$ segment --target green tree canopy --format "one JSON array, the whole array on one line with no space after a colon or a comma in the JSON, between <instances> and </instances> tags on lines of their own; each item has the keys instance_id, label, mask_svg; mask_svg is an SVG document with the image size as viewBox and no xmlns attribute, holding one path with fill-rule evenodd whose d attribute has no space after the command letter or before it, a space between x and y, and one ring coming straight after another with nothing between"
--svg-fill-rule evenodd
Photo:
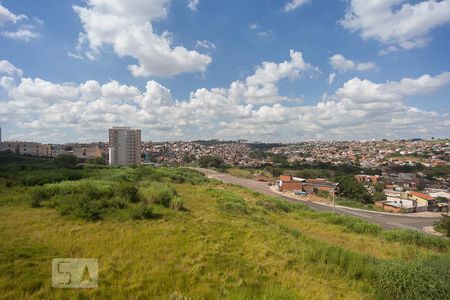
<instances>
[{"instance_id":1,"label":"green tree canopy","mask_svg":"<svg viewBox=\"0 0 450 300\"><path fill-rule=\"evenodd\" d=\"M56 163L60 166L66 168L75 168L79 162L78 158L75 156L71 154L60 154L56 159Z\"/></svg>"},{"instance_id":2,"label":"green tree canopy","mask_svg":"<svg viewBox=\"0 0 450 300\"><path fill-rule=\"evenodd\" d=\"M364 186L355 179L353 175L343 176L338 178L338 182L339 184L338 189L338 193L342 196L349 199L361 202L366 204L373 203L373 199Z\"/></svg>"},{"instance_id":3,"label":"green tree canopy","mask_svg":"<svg viewBox=\"0 0 450 300\"><path fill-rule=\"evenodd\" d=\"M219 168L224 167L224 163L222 159L216 156L202 156L201 158L200 156L199 163L200 167L205 168Z\"/></svg>"}]
</instances>

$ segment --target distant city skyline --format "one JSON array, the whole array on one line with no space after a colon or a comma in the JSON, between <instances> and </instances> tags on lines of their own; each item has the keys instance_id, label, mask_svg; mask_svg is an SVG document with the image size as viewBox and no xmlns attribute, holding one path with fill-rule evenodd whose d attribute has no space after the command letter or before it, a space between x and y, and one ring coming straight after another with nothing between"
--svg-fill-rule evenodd
<instances>
[{"instance_id":1,"label":"distant city skyline","mask_svg":"<svg viewBox=\"0 0 450 300\"><path fill-rule=\"evenodd\" d=\"M290 142L316 140L369 140L447 137L450 130L450 40L450 0L394 1L388 0L310 1L274 0L224 1L118 0L102 1L96 0L48 1L2 0L0 4L0 122L3 140L16 140L52 143L108 141L108 128L115 126L128 126L142 129L142 141L236 140L241 139L265 142Z\"/></svg>"}]
</instances>

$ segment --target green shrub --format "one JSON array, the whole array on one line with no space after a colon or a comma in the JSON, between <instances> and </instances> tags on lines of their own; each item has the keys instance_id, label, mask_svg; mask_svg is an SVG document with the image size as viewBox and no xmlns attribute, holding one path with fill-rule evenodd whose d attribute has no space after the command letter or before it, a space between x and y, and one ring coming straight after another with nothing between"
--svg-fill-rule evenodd
<instances>
[{"instance_id":1,"label":"green shrub","mask_svg":"<svg viewBox=\"0 0 450 300\"><path fill-rule=\"evenodd\" d=\"M339 185L338 190L339 194L348 199L358 201L367 204L373 203L373 200L371 196L367 191L363 184L359 183L354 177L353 175L343 176L338 178Z\"/></svg>"},{"instance_id":2,"label":"green shrub","mask_svg":"<svg viewBox=\"0 0 450 300\"><path fill-rule=\"evenodd\" d=\"M134 220L139 220L150 219L154 217L152 207L147 204L143 203L141 203L131 208L131 218Z\"/></svg>"},{"instance_id":3,"label":"green shrub","mask_svg":"<svg viewBox=\"0 0 450 300\"><path fill-rule=\"evenodd\" d=\"M205 168L219 168L224 167L225 164L224 163L222 159L216 156L212 156L206 155L208 156L204 156L200 157L199 162L200 167Z\"/></svg>"},{"instance_id":4,"label":"green shrub","mask_svg":"<svg viewBox=\"0 0 450 300\"><path fill-rule=\"evenodd\" d=\"M446 213L448 214L442 214L442 215L441 219L437 222L435 224L435 228L442 231L446 234L447 237L450 237L450 214Z\"/></svg>"},{"instance_id":5,"label":"green shrub","mask_svg":"<svg viewBox=\"0 0 450 300\"><path fill-rule=\"evenodd\" d=\"M42 202L51 198L54 194L52 190L46 187L37 187L33 189L32 189L30 193L31 201L31 206L34 207L40 207L42 206Z\"/></svg>"},{"instance_id":6,"label":"green shrub","mask_svg":"<svg viewBox=\"0 0 450 300\"><path fill-rule=\"evenodd\" d=\"M77 157L71 154L60 154L56 159L56 164L61 167L66 168L75 168L77 165L79 161Z\"/></svg>"},{"instance_id":7,"label":"green shrub","mask_svg":"<svg viewBox=\"0 0 450 300\"><path fill-rule=\"evenodd\" d=\"M22 185L27 186L43 185L49 183L55 183L67 180L72 181L79 180L83 177L80 172L75 170L57 170L53 171L41 171L33 172L30 174L23 177L22 178L19 183Z\"/></svg>"},{"instance_id":8,"label":"green shrub","mask_svg":"<svg viewBox=\"0 0 450 300\"><path fill-rule=\"evenodd\" d=\"M73 182L66 181L55 184L50 184L34 188L31 193L31 206L36 207L45 206L55 208L63 215L69 215L80 218L91 220L98 220L102 219L118 210L127 208L128 204L139 201L137 188L133 184L126 182L118 183L96 180L81 180Z\"/></svg>"},{"instance_id":9,"label":"green shrub","mask_svg":"<svg viewBox=\"0 0 450 300\"><path fill-rule=\"evenodd\" d=\"M152 183L149 187L141 188L140 193L145 200L150 203L162 205L168 208L171 200L177 195L175 189L166 184L160 183Z\"/></svg>"},{"instance_id":10,"label":"green shrub","mask_svg":"<svg viewBox=\"0 0 450 300\"><path fill-rule=\"evenodd\" d=\"M120 182L116 187L116 192L115 192L118 196L131 202L134 203L138 202L140 200L138 194L138 189L134 184L127 182Z\"/></svg>"},{"instance_id":11,"label":"green shrub","mask_svg":"<svg viewBox=\"0 0 450 300\"><path fill-rule=\"evenodd\" d=\"M175 197L171 199L170 203L170 207L175 210L177 210L179 211L183 209L183 199L179 196L175 196Z\"/></svg>"}]
</instances>

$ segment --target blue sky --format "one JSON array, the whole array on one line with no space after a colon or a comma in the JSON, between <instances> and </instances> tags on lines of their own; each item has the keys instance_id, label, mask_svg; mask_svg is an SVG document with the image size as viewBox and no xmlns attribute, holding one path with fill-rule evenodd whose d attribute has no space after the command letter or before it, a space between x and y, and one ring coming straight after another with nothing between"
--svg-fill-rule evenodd
<instances>
[{"instance_id":1,"label":"blue sky","mask_svg":"<svg viewBox=\"0 0 450 300\"><path fill-rule=\"evenodd\" d=\"M238 139L273 141L293 141L319 139L357 139L447 136L450 131L450 57L450 0L432 1L381 0L377 1L259 0L234 1L192 0L115 0L61 1L1 0L0 5L0 124L3 129L3 138L49 142L89 141L106 140L108 126L128 125L142 128L145 140L187 140L201 138Z\"/></svg>"}]
</instances>

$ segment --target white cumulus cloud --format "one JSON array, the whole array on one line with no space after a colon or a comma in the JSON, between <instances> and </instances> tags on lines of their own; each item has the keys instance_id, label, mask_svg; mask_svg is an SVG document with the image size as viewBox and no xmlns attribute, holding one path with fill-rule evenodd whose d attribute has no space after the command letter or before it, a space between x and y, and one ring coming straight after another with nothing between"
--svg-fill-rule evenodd
<instances>
[{"instance_id":1,"label":"white cumulus cloud","mask_svg":"<svg viewBox=\"0 0 450 300\"><path fill-rule=\"evenodd\" d=\"M376 64L372 62L355 62L351 60L345 58L342 54L336 54L331 57L330 58L330 63L333 68L334 69L340 72L355 71L365 71L376 70L377 68Z\"/></svg>"},{"instance_id":2,"label":"white cumulus cloud","mask_svg":"<svg viewBox=\"0 0 450 300\"><path fill-rule=\"evenodd\" d=\"M429 33L434 28L450 23L450 0L444 0L438 1L434 0L418 1L392 0L350 0L345 17L340 22L343 27L354 32L359 32L362 38L377 40L385 46L382 53L385 53L402 49L409 49L422 47L428 44L430 40Z\"/></svg>"},{"instance_id":3,"label":"white cumulus cloud","mask_svg":"<svg viewBox=\"0 0 450 300\"><path fill-rule=\"evenodd\" d=\"M29 24L23 24L23 21L27 21L30 19L25 15L17 15L13 13L5 7L0 3L0 28L8 27L8 30L2 30L0 33L3 36L13 39L25 41L28 41L38 36L33 25ZM39 24L40 19L35 19Z\"/></svg>"},{"instance_id":4,"label":"white cumulus cloud","mask_svg":"<svg viewBox=\"0 0 450 300\"><path fill-rule=\"evenodd\" d=\"M173 46L171 33L165 32L158 34L154 32L152 22L167 18L169 0L86 0L86 7L73 6L83 25L84 31L79 39L78 49L82 48L79 42L88 44L89 49L86 55L91 58L98 56L103 45L111 45L118 57L129 56L137 59L137 64L130 65L129 69L134 76L171 76L187 72L204 72L212 61L211 57L200 53L194 50L189 50L181 46Z\"/></svg>"},{"instance_id":5,"label":"white cumulus cloud","mask_svg":"<svg viewBox=\"0 0 450 300\"><path fill-rule=\"evenodd\" d=\"M23 73L23 71L12 64L8 61L4 60L0 60L0 74L7 74L5 75L13 76L22 77Z\"/></svg>"},{"instance_id":6,"label":"white cumulus cloud","mask_svg":"<svg viewBox=\"0 0 450 300\"><path fill-rule=\"evenodd\" d=\"M17 15L13 13L10 11L0 3L0 26L4 24L9 22L13 23L17 23L19 21L28 19L27 16L23 15Z\"/></svg>"},{"instance_id":7,"label":"white cumulus cloud","mask_svg":"<svg viewBox=\"0 0 450 300\"><path fill-rule=\"evenodd\" d=\"M92 80L80 84L72 83L56 83L37 78L15 78L7 75L0 78L0 90L6 97L0 97L0 122L14 125L19 129L8 136L17 138L24 137L41 141L64 142L69 138L64 134L69 132L80 140L106 140L106 129L111 126L124 125L142 128L144 139L176 140L187 140L203 138L217 138L226 139L243 137L265 141L293 141L313 139L318 137L329 139L392 138L413 136L425 137L448 134L449 115L441 112L427 111L407 104L408 97L430 94L450 84L450 71L435 75L425 75L380 83L356 77L346 82L332 94L326 95L316 104L305 105L297 99L281 96L278 86L282 80L296 80L318 70L303 60L302 52L291 50L289 59L278 63L264 62L255 67L253 74L241 80L234 81L226 88L201 88L191 92L187 99L175 100L168 88L153 80L148 81L144 89L122 84L114 80L104 83Z\"/></svg>"}]
</instances>

